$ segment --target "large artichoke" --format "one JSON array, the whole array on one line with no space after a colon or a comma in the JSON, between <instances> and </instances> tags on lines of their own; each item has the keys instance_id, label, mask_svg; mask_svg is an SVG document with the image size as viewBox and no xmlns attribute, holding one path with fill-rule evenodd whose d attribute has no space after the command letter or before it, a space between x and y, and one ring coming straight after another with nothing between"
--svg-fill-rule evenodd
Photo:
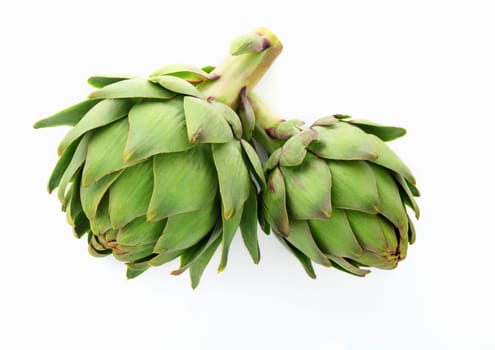
<instances>
[{"instance_id":1,"label":"large artichoke","mask_svg":"<svg viewBox=\"0 0 495 350\"><path fill-rule=\"evenodd\" d=\"M178 65L166 66L153 73L149 79L124 77L94 76L88 82L99 89L90 94L89 99L36 123L36 128L64 125L73 126L59 145L60 158L49 181L49 192L58 187L58 196L78 238L88 232L89 252L96 256L112 254L118 259L127 263L129 278L135 277L151 266L157 266L180 256L181 264L175 275L189 268L193 287L197 285L202 273L218 246L223 245L219 271L225 267L230 244L239 225L247 247L255 263L260 259L257 238L257 187L252 178L263 181L262 167L254 148L241 137L247 128L233 109L240 105L239 97L251 89L281 50L280 42L270 33L263 29L236 42L233 56L216 69L208 68L201 70L193 67Z\"/></svg>"},{"instance_id":2,"label":"large artichoke","mask_svg":"<svg viewBox=\"0 0 495 350\"><path fill-rule=\"evenodd\" d=\"M301 262L310 276L315 277L311 261L327 266L333 265L348 272L361 276L370 271L360 267L368 266L386 269L394 268L401 259L405 258L408 246L415 238L414 228L404 205L410 206L419 217L419 209L413 197L420 194L415 186L415 180L409 169L385 143L404 134L404 129L377 125L367 121L353 120L341 115L325 117L317 121L309 129L301 130L297 121L278 121L261 101L253 96L253 104L258 123L257 138L272 153L265 164L267 183L262 195L263 204L261 221L267 230L271 227L284 244L292 251Z\"/></svg>"}]
</instances>

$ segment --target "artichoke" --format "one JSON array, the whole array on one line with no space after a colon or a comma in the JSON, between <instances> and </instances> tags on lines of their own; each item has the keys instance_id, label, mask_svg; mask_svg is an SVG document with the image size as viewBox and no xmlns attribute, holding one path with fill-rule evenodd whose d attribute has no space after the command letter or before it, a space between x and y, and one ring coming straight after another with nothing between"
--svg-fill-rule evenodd
<instances>
[{"instance_id":1,"label":"artichoke","mask_svg":"<svg viewBox=\"0 0 495 350\"><path fill-rule=\"evenodd\" d=\"M221 245L220 272L226 265L230 244L239 226L247 248L256 264L260 258L257 240L257 192L264 180L262 166L253 146L241 137L251 128L246 123L246 107L246 94L256 83L280 51L281 45L275 36L265 29L259 29L254 34L240 38L233 43L231 56L218 68L207 67L203 69L182 65L169 65L155 71L149 79L117 76L94 76L87 81L97 89L84 101L36 123L35 128L68 125L72 127L60 144L58 151L60 157L50 178L48 187L49 193L58 187L58 197L76 236L81 237L87 232L89 251L94 256L112 255L127 264L127 277L133 278L152 266L160 265L180 257L180 267L172 273L177 274L189 269L193 288L197 285L204 270L217 248ZM234 110L239 106L243 111L243 118Z\"/></svg>"},{"instance_id":2,"label":"artichoke","mask_svg":"<svg viewBox=\"0 0 495 350\"><path fill-rule=\"evenodd\" d=\"M300 261L309 275L314 278L315 274L311 261L327 266L333 266L361 277L370 271L362 268L367 266L388 269L396 267L398 261L405 258L409 242L413 243L415 239L414 227L406 211L406 205L412 208L417 218L420 211L414 198L420 194L415 185L415 179L409 169L385 143L406 133L402 128L382 126L368 121L351 119L347 116L339 115L324 117L305 130L300 129L301 122L276 120L263 102L253 96L252 103L258 123L256 139L271 153L264 166L268 183L262 194L262 215L260 219L266 231L271 228Z\"/></svg>"}]
</instances>

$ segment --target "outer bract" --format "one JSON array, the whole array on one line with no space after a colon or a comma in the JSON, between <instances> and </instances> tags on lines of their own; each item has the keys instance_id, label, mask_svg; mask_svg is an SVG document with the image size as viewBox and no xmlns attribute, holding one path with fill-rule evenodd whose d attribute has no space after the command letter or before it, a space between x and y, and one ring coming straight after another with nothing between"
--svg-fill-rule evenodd
<instances>
[{"instance_id":1,"label":"outer bract","mask_svg":"<svg viewBox=\"0 0 495 350\"><path fill-rule=\"evenodd\" d=\"M293 135L279 148L273 151L265 165L268 184L263 194L263 221L273 229L281 240L299 259L310 276L315 277L311 261L327 266L334 266L356 275L363 276L369 271L360 267L368 266L386 269L394 268L406 255L408 244L413 243L415 236L413 225L406 212L405 204L412 207L417 217L420 213L413 196L420 195L415 186L415 179L407 167L384 142L403 135L405 130L398 128L380 126L370 122L347 120L347 116L331 116L319 120L308 129L301 131L295 127L287 128L282 123L268 130L274 135L291 130Z\"/></svg>"}]
</instances>

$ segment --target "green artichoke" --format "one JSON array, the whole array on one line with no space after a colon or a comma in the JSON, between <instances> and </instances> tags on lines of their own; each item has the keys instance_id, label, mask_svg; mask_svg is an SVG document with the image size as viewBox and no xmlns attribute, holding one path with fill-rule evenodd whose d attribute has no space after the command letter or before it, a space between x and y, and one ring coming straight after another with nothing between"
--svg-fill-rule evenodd
<instances>
[{"instance_id":1,"label":"green artichoke","mask_svg":"<svg viewBox=\"0 0 495 350\"><path fill-rule=\"evenodd\" d=\"M203 271L219 245L222 251L219 271L226 266L229 247L236 231L240 227L245 244L254 261L259 262L259 252L257 237L257 190L264 181L262 166L254 148L241 137L246 129L234 108L242 104L239 97L252 88L280 51L281 46L276 37L262 28L241 43L263 41L263 48L256 45L238 47L224 64L213 70L209 67L202 69L181 65L166 66L158 70L148 79L130 77L98 76L89 78L89 83L99 89L91 93L88 99L35 124L35 128L63 125L73 126L61 142L58 150L60 158L49 181L49 193L58 187L58 197L78 238L88 233L89 250L92 255L101 256L111 254L128 265L127 275L130 279L140 274L151 266L156 266L180 257L180 267L172 273L177 274L189 268L193 287L197 285Z\"/></svg>"},{"instance_id":2,"label":"green artichoke","mask_svg":"<svg viewBox=\"0 0 495 350\"><path fill-rule=\"evenodd\" d=\"M299 130L300 121L289 121L269 120L271 113L262 102L253 97L253 105L258 124L257 140L272 152L265 164L267 184L262 194L262 224L267 232L271 228L288 248L295 254L311 277L316 277L311 261L327 266L334 266L356 275L362 276L369 272L363 266L392 269L405 257L409 243L413 243L415 239L414 227L406 211L406 205L412 208L417 218L420 212L413 196L419 196L414 177L409 169L385 143L405 134L405 129L382 126L363 120L354 120L342 115L331 116L320 119L307 129Z\"/></svg>"}]
</instances>

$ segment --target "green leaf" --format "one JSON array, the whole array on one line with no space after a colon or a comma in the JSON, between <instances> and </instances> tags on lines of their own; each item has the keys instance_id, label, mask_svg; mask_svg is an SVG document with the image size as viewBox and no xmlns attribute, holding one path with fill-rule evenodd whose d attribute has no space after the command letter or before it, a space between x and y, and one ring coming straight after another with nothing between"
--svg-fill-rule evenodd
<instances>
[{"instance_id":1,"label":"green leaf","mask_svg":"<svg viewBox=\"0 0 495 350\"><path fill-rule=\"evenodd\" d=\"M288 120L277 123L273 129L270 130L270 134L277 139L286 140L295 135L301 132L300 126L304 125L304 122L300 120Z\"/></svg>"},{"instance_id":2,"label":"green leaf","mask_svg":"<svg viewBox=\"0 0 495 350\"><path fill-rule=\"evenodd\" d=\"M406 134L406 130L402 128L398 127L388 126L383 126L367 120L354 119L347 121L347 122L358 127L365 132L369 134L373 134L377 136L384 141L390 141L398 138Z\"/></svg>"},{"instance_id":3,"label":"green leaf","mask_svg":"<svg viewBox=\"0 0 495 350\"><path fill-rule=\"evenodd\" d=\"M160 266L173 260L180 256L184 253L184 250L178 250L180 251L167 252L161 253L151 258L147 261L148 265L153 266Z\"/></svg>"},{"instance_id":4,"label":"green leaf","mask_svg":"<svg viewBox=\"0 0 495 350\"><path fill-rule=\"evenodd\" d=\"M283 244L297 259L299 261L310 278L314 279L316 278L316 274L312 265L311 259L307 257L307 256L292 245L283 238L278 235L275 235Z\"/></svg>"},{"instance_id":5,"label":"green leaf","mask_svg":"<svg viewBox=\"0 0 495 350\"><path fill-rule=\"evenodd\" d=\"M123 80L104 87L91 93L88 98L91 99L108 99L131 98L141 98L164 99L169 99L175 96L176 94L163 88L160 86L151 82L147 79L139 78L135 78L131 79Z\"/></svg>"},{"instance_id":6,"label":"green leaf","mask_svg":"<svg viewBox=\"0 0 495 350\"><path fill-rule=\"evenodd\" d=\"M328 161L328 166L332 175L332 202L335 207L356 210L372 214L376 214L380 209L380 198L377 188L377 184L374 173L370 166L366 161Z\"/></svg>"},{"instance_id":7,"label":"green leaf","mask_svg":"<svg viewBox=\"0 0 495 350\"><path fill-rule=\"evenodd\" d=\"M330 259L336 268L340 267L343 271L348 272L354 275L362 277L369 273L370 271L371 270L364 269L360 269L360 268L355 266L349 262L345 259L340 257L329 255L329 259Z\"/></svg>"},{"instance_id":8,"label":"green leaf","mask_svg":"<svg viewBox=\"0 0 495 350\"><path fill-rule=\"evenodd\" d=\"M327 116L320 118L313 123L312 126L322 126L324 127L332 125L337 123L340 121L334 116Z\"/></svg>"},{"instance_id":9,"label":"green leaf","mask_svg":"<svg viewBox=\"0 0 495 350\"><path fill-rule=\"evenodd\" d=\"M241 36L235 39L231 42L230 51L230 55L236 56L248 53L258 53L263 51L270 46L270 42L265 38L257 34L253 33L254 34L249 34Z\"/></svg>"},{"instance_id":10,"label":"green leaf","mask_svg":"<svg viewBox=\"0 0 495 350\"><path fill-rule=\"evenodd\" d=\"M112 184L120 175L123 171L118 171L104 177L90 186L86 187L82 186L81 185L80 192L82 207L88 218L94 218L96 214L98 206L108 189Z\"/></svg>"},{"instance_id":11,"label":"green leaf","mask_svg":"<svg viewBox=\"0 0 495 350\"><path fill-rule=\"evenodd\" d=\"M191 265L189 269L190 274L191 286L194 290L198 285L202 275L206 267L210 261L218 247L221 242L221 238L219 235L216 240L213 241Z\"/></svg>"},{"instance_id":12,"label":"green leaf","mask_svg":"<svg viewBox=\"0 0 495 350\"><path fill-rule=\"evenodd\" d=\"M234 134L236 138L241 139L243 131L242 126L239 115L229 106L223 103L214 101L210 104L217 110L218 113L222 115L227 122L231 127Z\"/></svg>"},{"instance_id":13,"label":"green leaf","mask_svg":"<svg viewBox=\"0 0 495 350\"><path fill-rule=\"evenodd\" d=\"M209 145L198 145L193 148L184 152L166 154L162 154L154 156L154 189L147 214L149 220L161 219L170 216L199 210L203 208L216 198L218 183L216 172L213 164Z\"/></svg>"},{"instance_id":14,"label":"green leaf","mask_svg":"<svg viewBox=\"0 0 495 350\"><path fill-rule=\"evenodd\" d=\"M407 237L408 224L408 220L405 208L396 182L388 170L384 168L374 165L371 166L375 174L380 201L380 212L391 222L398 228L402 238Z\"/></svg>"},{"instance_id":15,"label":"green leaf","mask_svg":"<svg viewBox=\"0 0 495 350\"><path fill-rule=\"evenodd\" d=\"M266 190L262 192L263 208L262 212L264 218L272 227L275 232L287 237L289 230L289 221L286 204L286 188L283 175L278 167L269 172Z\"/></svg>"},{"instance_id":16,"label":"green leaf","mask_svg":"<svg viewBox=\"0 0 495 350\"><path fill-rule=\"evenodd\" d=\"M124 246L154 245L162 233L166 224L166 220L151 222L146 220L145 216L141 216L132 221L119 230L116 238L117 244Z\"/></svg>"},{"instance_id":17,"label":"green leaf","mask_svg":"<svg viewBox=\"0 0 495 350\"><path fill-rule=\"evenodd\" d=\"M218 213L219 208L213 204L202 210L176 215L169 217L164 231L156 243L154 250L155 253L171 252L171 251L182 250L193 246L210 233L218 218Z\"/></svg>"},{"instance_id":18,"label":"green leaf","mask_svg":"<svg viewBox=\"0 0 495 350\"><path fill-rule=\"evenodd\" d=\"M285 239L295 247L315 262L325 266L331 266L331 263L317 245L312 236L309 225L306 221L294 220L290 220L290 226L289 235Z\"/></svg>"},{"instance_id":19,"label":"green leaf","mask_svg":"<svg viewBox=\"0 0 495 350\"><path fill-rule=\"evenodd\" d=\"M308 129L304 131L297 134L286 141L282 148L282 152L279 159L279 164L282 166L296 166L300 165L303 161L307 153L307 146L312 142L318 139L318 134L314 129Z\"/></svg>"},{"instance_id":20,"label":"green leaf","mask_svg":"<svg viewBox=\"0 0 495 350\"><path fill-rule=\"evenodd\" d=\"M163 102L145 102L134 105L129 113L129 134L125 150L125 159L128 161L135 161L145 159L155 154L185 151L193 147L188 141L182 103L182 98L176 98Z\"/></svg>"},{"instance_id":21,"label":"green leaf","mask_svg":"<svg viewBox=\"0 0 495 350\"><path fill-rule=\"evenodd\" d=\"M258 181L258 183L263 191L266 187L266 180L260 158L259 157L256 151L250 143L243 139L240 140L244 153L247 157L252 170L255 176Z\"/></svg>"},{"instance_id":22,"label":"green leaf","mask_svg":"<svg viewBox=\"0 0 495 350\"><path fill-rule=\"evenodd\" d=\"M227 142L233 139L233 133L228 123L218 109L214 107L208 102L198 98L186 96L184 99L184 109L187 131L189 142L193 144L200 143L222 143Z\"/></svg>"},{"instance_id":23,"label":"green leaf","mask_svg":"<svg viewBox=\"0 0 495 350\"><path fill-rule=\"evenodd\" d=\"M394 177L399 184L403 193L405 193L404 200L406 204L410 206L413 210L417 219L419 219L420 214L420 210L419 207L414 198L414 194L411 190L411 188L409 185L401 175L395 174L394 173Z\"/></svg>"},{"instance_id":24,"label":"green leaf","mask_svg":"<svg viewBox=\"0 0 495 350\"><path fill-rule=\"evenodd\" d=\"M251 188L249 197L244 206L244 207L240 223L240 228L243 240L246 247L252 258L254 263L258 265L260 258L260 254L257 235L258 228L257 223L257 214L258 210L257 205L257 195L256 190L252 184L250 187Z\"/></svg>"},{"instance_id":25,"label":"green leaf","mask_svg":"<svg viewBox=\"0 0 495 350\"><path fill-rule=\"evenodd\" d=\"M118 260L124 262L131 262L153 256L152 249L152 245L137 245L139 246L126 247L126 249L124 250L113 249L112 252L114 257Z\"/></svg>"},{"instance_id":26,"label":"green leaf","mask_svg":"<svg viewBox=\"0 0 495 350\"><path fill-rule=\"evenodd\" d=\"M95 100L86 100L65 109L47 118L42 119L36 122L33 127L36 129L41 128L58 126L65 125L72 126L76 125L91 108L101 101Z\"/></svg>"},{"instance_id":27,"label":"green leaf","mask_svg":"<svg viewBox=\"0 0 495 350\"><path fill-rule=\"evenodd\" d=\"M97 181L105 176L114 172L128 167L137 163L130 161L126 162L124 159L124 149L129 130L127 118L125 118L103 127L92 133L89 141L87 158L83 173L82 185L86 187L93 184Z\"/></svg>"},{"instance_id":28,"label":"green leaf","mask_svg":"<svg viewBox=\"0 0 495 350\"><path fill-rule=\"evenodd\" d=\"M209 73L196 67L191 65L177 64L172 64L159 68L149 76L153 78L158 76L169 75L177 77L188 81L194 83L199 83L199 82L213 78Z\"/></svg>"},{"instance_id":29,"label":"green leaf","mask_svg":"<svg viewBox=\"0 0 495 350\"><path fill-rule=\"evenodd\" d=\"M147 262L146 260L145 262L131 263L127 263L127 267L126 274L127 279L131 279L135 278L143 273L150 267Z\"/></svg>"},{"instance_id":30,"label":"green leaf","mask_svg":"<svg viewBox=\"0 0 495 350\"><path fill-rule=\"evenodd\" d=\"M332 125L324 127L317 126L311 128L318 132L319 140L310 144L308 148L321 157L329 159L354 160L373 160L377 158L377 151L374 142L369 139L368 135L358 128L350 125L344 122L339 122Z\"/></svg>"},{"instance_id":31,"label":"green leaf","mask_svg":"<svg viewBox=\"0 0 495 350\"><path fill-rule=\"evenodd\" d=\"M145 215L150 201L153 190L153 163L151 159L146 161L125 169L115 182L111 186L109 192L109 213L111 222L113 228L119 228L139 216Z\"/></svg>"},{"instance_id":32,"label":"green leaf","mask_svg":"<svg viewBox=\"0 0 495 350\"><path fill-rule=\"evenodd\" d=\"M247 140L251 139L255 126L256 119L255 114L247 95L247 91L246 87L243 87L240 92L240 103L239 114L243 129L243 138Z\"/></svg>"},{"instance_id":33,"label":"green leaf","mask_svg":"<svg viewBox=\"0 0 495 350\"><path fill-rule=\"evenodd\" d=\"M98 207L97 212L94 218L90 222L91 227L91 231L95 234L101 234L111 229L111 225L110 218L108 213L108 209L109 197L107 193L102 199Z\"/></svg>"},{"instance_id":34,"label":"green leaf","mask_svg":"<svg viewBox=\"0 0 495 350\"><path fill-rule=\"evenodd\" d=\"M249 195L250 183L250 174L244 161L241 143L237 140L233 140L229 142L221 144L212 144L213 159L218 176L219 187L223 206L223 215L228 219L232 218L237 212L241 210Z\"/></svg>"},{"instance_id":35,"label":"green leaf","mask_svg":"<svg viewBox=\"0 0 495 350\"><path fill-rule=\"evenodd\" d=\"M216 244L217 241L221 241L221 234L222 230L221 226L218 221L217 224L209 236L206 237L194 246L184 250L180 257L181 263L179 268L171 272L172 275L179 275L189 268L212 244Z\"/></svg>"},{"instance_id":36,"label":"green leaf","mask_svg":"<svg viewBox=\"0 0 495 350\"><path fill-rule=\"evenodd\" d=\"M412 244L415 242L416 238L416 231L414 226L410 218L408 218L409 220L409 227L408 231L409 235L409 243Z\"/></svg>"},{"instance_id":37,"label":"green leaf","mask_svg":"<svg viewBox=\"0 0 495 350\"><path fill-rule=\"evenodd\" d=\"M369 137L374 143L377 150L378 158L372 161L375 163L391 170L401 175L408 181L413 184L416 182L413 175L409 169L400 159L382 140L377 137L373 135L369 135Z\"/></svg>"},{"instance_id":38,"label":"green leaf","mask_svg":"<svg viewBox=\"0 0 495 350\"><path fill-rule=\"evenodd\" d=\"M223 271L227 264L228 259L228 255L231 243L234 237L236 232L239 227L242 216L242 210L238 210L232 218L228 219L224 216L222 218L222 252L220 262L218 268L218 272Z\"/></svg>"},{"instance_id":39,"label":"green leaf","mask_svg":"<svg viewBox=\"0 0 495 350\"><path fill-rule=\"evenodd\" d=\"M316 157L309 153L301 165L290 167L281 167L284 178L287 195L288 210L292 218L300 220L313 219L326 219L330 217L332 211L331 196L332 178L328 167L325 161Z\"/></svg>"},{"instance_id":40,"label":"green leaf","mask_svg":"<svg viewBox=\"0 0 495 350\"><path fill-rule=\"evenodd\" d=\"M397 250L399 237L397 235L397 230L393 223L383 216L379 214L377 217L381 228L384 235L387 247L387 252L390 254L395 254ZM407 228L406 233L401 239L407 239Z\"/></svg>"},{"instance_id":41,"label":"green leaf","mask_svg":"<svg viewBox=\"0 0 495 350\"><path fill-rule=\"evenodd\" d=\"M75 235L79 238L83 236L90 228L88 219L85 215L82 210L80 197L79 192L81 177L82 176L78 175L72 185L73 190L71 191L72 193L70 201L67 206L67 219L70 225L73 227Z\"/></svg>"},{"instance_id":42,"label":"green leaf","mask_svg":"<svg viewBox=\"0 0 495 350\"><path fill-rule=\"evenodd\" d=\"M351 258L355 259L359 257L363 254L363 250L355 236L349 223L344 210L340 209L334 209L332 218L325 220L310 220L309 225L311 229L313 237L321 251L328 255Z\"/></svg>"},{"instance_id":43,"label":"green leaf","mask_svg":"<svg viewBox=\"0 0 495 350\"><path fill-rule=\"evenodd\" d=\"M99 75L95 75L90 77L89 77L87 81L91 86L98 88L102 88L108 85L110 85L123 80L133 79L137 77L129 76L115 76Z\"/></svg>"},{"instance_id":44,"label":"green leaf","mask_svg":"<svg viewBox=\"0 0 495 350\"><path fill-rule=\"evenodd\" d=\"M71 161L74 155L74 153L78 146L79 142L74 142L68 147L60 157L50 177L48 184L48 192L51 193L59 184L61 180L63 175Z\"/></svg>"},{"instance_id":45,"label":"green leaf","mask_svg":"<svg viewBox=\"0 0 495 350\"><path fill-rule=\"evenodd\" d=\"M88 149L88 134L81 139L68 166L60 180L58 191L58 197L61 203L65 205L65 199L64 199L67 186L77 173L84 163L87 155Z\"/></svg>"},{"instance_id":46,"label":"green leaf","mask_svg":"<svg viewBox=\"0 0 495 350\"><path fill-rule=\"evenodd\" d=\"M208 66L201 67L201 70L207 73L211 73L215 68L215 66L210 65L206 65Z\"/></svg>"},{"instance_id":47,"label":"green leaf","mask_svg":"<svg viewBox=\"0 0 495 350\"><path fill-rule=\"evenodd\" d=\"M92 256L97 257L103 257L108 255L111 254L111 250L104 248L98 240L97 236L92 234L88 236L88 251Z\"/></svg>"},{"instance_id":48,"label":"green leaf","mask_svg":"<svg viewBox=\"0 0 495 350\"><path fill-rule=\"evenodd\" d=\"M387 248L387 243L378 218L376 215L371 215L356 211L348 210L346 211L348 219L353 231L364 250L377 254L381 254L385 252Z\"/></svg>"},{"instance_id":49,"label":"green leaf","mask_svg":"<svg viewBox=\"0 0 495 350\"><path fill-rule=\"evenodd\" d=\"M126 116L130 108L129 102L124 100L102 100L85 114L83 118L68 132L60 144L57 153L62 154L68 146L84 134L91 130L107 125Z\"/></svg>"},{"instance_id":50,"label":"green leaf","mask_svg":"<svg viewBox=\"0 0 495 350\"><path fill-rule=\"evenodd\" d=\"M158 76L150 78L150 80L157 83L166 89L175 92L179 94L193 96L199 98L203 98L203 97L196 87L190 83L186 80L177 77L164 75L165 76Z\"/></svg>"}]
</instances>

